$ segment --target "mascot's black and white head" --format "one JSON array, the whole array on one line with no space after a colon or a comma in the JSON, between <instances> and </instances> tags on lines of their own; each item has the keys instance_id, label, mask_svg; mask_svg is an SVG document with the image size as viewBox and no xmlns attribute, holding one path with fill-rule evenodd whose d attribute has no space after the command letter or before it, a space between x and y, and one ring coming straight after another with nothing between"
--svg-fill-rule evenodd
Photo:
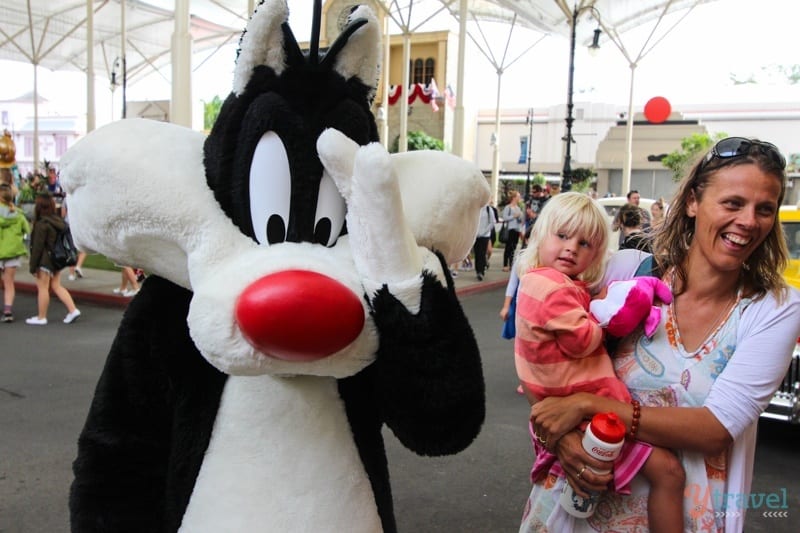
<instances>
[{"instance_id":1,"label":"mascot's black and white head","mask_svg":"<svg viewBox=\"0 0 800 533\"><path fill-rule=\"evenodd\" d=\"M361 146L377 140L377 129L369 107L378 78L380 49L378 24L374 14L365 6L354 8L340 36L324 54L319 50L320 0L315 0L314 22L310 49L304 55L288 25L288 9L284 1L264 0L258 7L240 42L233 91L223 106L213 130L205 145L205 165L208 182L220 204L242 231L263 245L287 242L307 242L331 247L345 231L345 202L329 176L324 176L316 145L318 137L327 128L337 129Z\"/></svg>"},{"instance_id":2,"label":"mascot's black and white head","mask_svg":"<svg viewBox=\"0 0 800 533\"><path fill-rule=\"evenodd\" d=\"M442 152L414 152L390 155L377 141L376 126L369 107L379 77L380 29L376 16L365 6L354 8L340 37L324 52L318 48L321 3L316 0L310 51L302 52L288 24L286 0L262 0L241 39L232 89L209 136L168 123L129 118L107 125L83 138L62 159L62 182L70 196L71 226L77 246L88 252L100 252L117 263L140 267L193 291L187 322L193 341L205 358L221 371L234 375L297 374L343 377L355 374L374 360L379 342L369 301L384 287L414 314L419 310L422 278L428 275L446 285L445 265L463 259L474 241L479 211L488 199L488 184L474 164Z\"/></svg>"}]
</instances>

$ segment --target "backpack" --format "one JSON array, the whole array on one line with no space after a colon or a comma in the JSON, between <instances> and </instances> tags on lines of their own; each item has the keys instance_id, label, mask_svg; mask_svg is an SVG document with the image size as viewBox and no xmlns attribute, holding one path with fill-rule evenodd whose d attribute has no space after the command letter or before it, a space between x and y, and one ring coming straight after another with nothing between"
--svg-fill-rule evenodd
<instances>
[{"instance_id":1,"label":"backpack","mask_svg":"<svg viewBox=\"0 0 800 533\"><path fill-rule=\"evenodd\" d=\"M55 241L52 247L49 251L49 255L55 272L57 272L68 266L73 266L77 264L77 258L78 254L73 241L69 225L65 225L65 228L57 233Z\"/></svg>"}]
</instances>

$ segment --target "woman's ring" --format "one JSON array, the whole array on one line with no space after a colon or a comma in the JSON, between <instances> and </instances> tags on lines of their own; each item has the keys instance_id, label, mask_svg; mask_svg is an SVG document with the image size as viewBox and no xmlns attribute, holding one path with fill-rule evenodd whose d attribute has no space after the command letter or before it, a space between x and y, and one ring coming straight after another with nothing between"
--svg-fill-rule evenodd
<instances>
[{"instance_id":1,"label":"woman's ring","mask_svg":"<svg viewBox=\"0 0 800 533\"><path fill-rule=\"evenodd\" d=\"M534 432L534 436L539 443L546 447L547 439L543 439L537 432Z\"/></svg>"},{"instance_id":2,"label":"woman's ring","mask_svg":"<svg viewBox=\"0 0 800 533\"><path fill-rule=\"evenodd\" d=\"M582 475L587 468L587 465L584 465L580 470L576 476L578 480L580 480L582 479Z\"/></svg>"}]
</instances>

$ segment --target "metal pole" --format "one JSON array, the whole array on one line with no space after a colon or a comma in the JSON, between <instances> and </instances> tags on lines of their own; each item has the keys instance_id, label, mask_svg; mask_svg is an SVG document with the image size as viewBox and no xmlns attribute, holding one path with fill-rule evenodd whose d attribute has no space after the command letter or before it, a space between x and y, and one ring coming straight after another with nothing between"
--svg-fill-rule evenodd
<instances>
[{"instance_id":1,"label":"metal pole","mask_svg":"<svg viewBox=\"0 0 800 533\"><path fill-rule=\"evenodd\" d=\"M500 128L501 124L500 115L500 101L501 91L502 69L497 68L497 88L495 114L495 128L494 133L493 156L492 170L490 187L491 191L491 198L497 201L497 197L499 186L500 155Z\"/></svg>"},{"instance_id":2,"label":"metal pole","mask_svg":"<svg viewBox=\"0 0 800 533\"><path fill-rule=\"evenodd\" d=\"M87 49L86 53L87 69L86 73L87 95L87 101L86 128L87 133L95 130L96 120L95 75L94 66L94 9L93 2L87 0L86 5L86 39Z\"/></svg>"},{"instance_id":3,"label":"metal pole","mask_svg":"<svg viewBox=\"0 0 800 533\"><path fill-rule=\"evenodd\" d=\"M126 118L126 110L127 106L126 99L127 72L126 63L126 23L125 19L126 5L125 0L121 0L121 58L122 80L122 119Z\"/></svg>"},{"instance_id":4,"label":"metal pole","mask_svg":"<svg viewBox=\"0 0 800 533\"><path fill-rule=\"evenodd\" d=\"M456 91L457 90L454 114L453 153L458 156L463 157L465 152L464 145L464 119L465 113L464 109L465 65L465 51L467 30L468 4L468 0L460 0L459 11L459 29Z\"/></svg>"},{"instance_id":5,"label":"metal pole","mask_svg":"<svg viewBox=\"0 0 800 533\"><path fill-rule=\"evenodd\" d=\"M573 10L571 29L570 50L568 80L568 96L567 103L566 134L564 139L566 142L566 146L564 164L562 172L562 183L561 190L565 192L571 190L572 184L571 153L573 114L573 93L574 71L574 60L576 44L576 26L578 15L578 10L576 5Z\"/></svg>"},{"instance_id":6,"label":"metal pole","mask_svg":"<svg viewBox=\"0 0 800 533\"><path fill-rule=\"evenodd\" d=\"M636 66L636 62L630 62L630 75L629 96L626 127L625 159L623 163L623 170L621 188L621 194L626 195L631 189L632 161L633 123L634 124L633 108L634 86L634 77Z\"/></svg>"},{"instance_id":7,"label":"metal pole","mask_svg":"<svg viewBox=\"0 0 800 533\"><path fill-rule=\"evenodd\" d=\"M524 197L526 204L530 199L531 163L533 123L533 108L529 108L527 118L527 122L529 125L529 129L527 161L527 172L525 192L525 197Z\"/></svg>"},{"instance_id":8,"label":"metal pole","mask_svg":"<svg viewBox=\"0 0 800 533\"><path fill-rule=\"evenodd\" d=\"M399 120L399 129L398 152L404 152L408 151L408 119L409 105L408 101L411 89L411 80L410 63L411 53L410 32L406 30L402 36L403 50L403 60Z\"/></svg>"}]
</instances>

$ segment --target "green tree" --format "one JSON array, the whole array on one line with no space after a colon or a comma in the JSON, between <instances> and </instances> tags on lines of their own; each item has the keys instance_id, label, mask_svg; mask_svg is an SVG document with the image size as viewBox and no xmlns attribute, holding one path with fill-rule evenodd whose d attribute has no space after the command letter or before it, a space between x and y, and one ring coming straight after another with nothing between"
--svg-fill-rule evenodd
<instances>
[{"instance_id":1,"label":"green tree","mask_svg":"<svg viewBox=\"0 0 800 533\"><path fill-rule=\"evenodd\" d=\"M204 128L207 132L211 130L216 120L221 108L223 100L216 94L210 102L204 102Z\"/></svg>"},{"instance_id":2,"label":"green tree","mask_svg":"<svg viewBox=\"0 0 800 533\"><path fill-rule=\"evenodd\" d=\"M800 64L786 65L773 65L762 66L760 72L754 73L729 73L729 78L734 85L750 84L755 85L762 83L773 83L795 85L800 84Z\"/></svg>"},{"instance_id":3,"label":"green tree","mask_svg":"<svg viewBox=\"0 0 800 533\"><path fill-rule=\"evenodd\" d=\"M672 171L674 181L679 181L696 161L698 157L706 152L720 139L727 137L726 133L721 132L712 136L706 133L698 134L693 134L688 137L683 138L681 142L681 149L672 152L662 159L662 165Z\"/></svg>"},{"instance_id":4,"label":"green tree","mask_svg":"<svg viewBox=\"0 0 800 533\"><path fill-rule=\"evenodd\" d=\"M420 131L412 131L407 133L407 143L408 151L423 150L433 150L444 151L444 144L442 140L430 136L424 132ZM399 136L397 136L389 150L392 153L397 153L399 148Z\"/></svg>"},{"instance_id":5,"label":"green tree","mask_svg":"<svg viewBox=\"0 0 800 533\"><path fill-rule=\"evenodd\" d=\"M784 74L789 84L794 85L800 83L800 64L795 64L788 66L780 66L778 70Z\"/></svg>"}]
</instances>

